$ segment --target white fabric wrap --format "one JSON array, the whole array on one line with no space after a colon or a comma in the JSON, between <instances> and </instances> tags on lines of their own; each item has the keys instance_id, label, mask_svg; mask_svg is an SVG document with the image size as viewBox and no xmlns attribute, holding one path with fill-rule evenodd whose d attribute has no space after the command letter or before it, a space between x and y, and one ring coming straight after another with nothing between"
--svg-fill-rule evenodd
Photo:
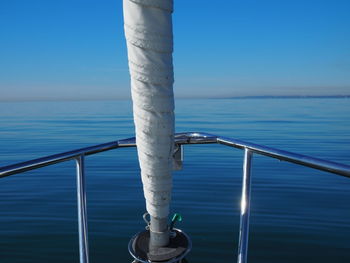
<instances>
[{"instance_id":1,"label":"white fabric wrap","mask_svg":"<svg viewBox=\"0 0 350 263\"><path fill-rule=\"evenodd\" d=\"M172 160L174 137L174 121L173 70L172 53L173 49L172 20L173 0L123 0L124 20L124 26L127 43L133 105L133 109L136 132L136 141L144 192L146 200L146 209L151 216L158 218L164 218L168 216L172 185Z\"/></svg>"}]
</instances>

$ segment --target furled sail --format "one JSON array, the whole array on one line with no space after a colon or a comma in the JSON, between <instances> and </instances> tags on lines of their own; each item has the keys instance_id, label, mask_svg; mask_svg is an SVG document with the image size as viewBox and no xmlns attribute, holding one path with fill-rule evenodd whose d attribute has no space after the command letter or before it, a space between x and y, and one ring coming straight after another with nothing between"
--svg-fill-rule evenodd
<instances>
[{"instance_id":1,"label":"furled sail","mask_svg":"<svg viewBox=\"0 0 350 263\"><path fill-rule=\"evenodd\" d=\"M147 211L151 216L151 238L156 235L155 244L161 246L167 243L169 238L167 234L168 229L167 222L172 185L172 159L174 139L174 121L173 72L172 54L173 48L172 23L173 0L123 0L124 26L127 43L133 105L133 110L136 133L136 141Z\"/></svg>"}]
</instances>

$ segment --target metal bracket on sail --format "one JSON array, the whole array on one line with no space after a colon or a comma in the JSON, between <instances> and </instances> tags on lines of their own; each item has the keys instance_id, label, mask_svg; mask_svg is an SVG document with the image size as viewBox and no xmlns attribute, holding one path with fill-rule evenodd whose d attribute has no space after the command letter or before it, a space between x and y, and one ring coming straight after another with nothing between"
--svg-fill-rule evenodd
<instances>
[{"instance_id":1,"label":"metal bracket on sail","mask_svg":"<svg viewBox=\"0 0 350 263\"><path fill-rule=\"evenodd\" d=\"M175 144L173 156L173 170L181 170L183 167L183 145L177 144Z\"/></svg>"}]
</instances>

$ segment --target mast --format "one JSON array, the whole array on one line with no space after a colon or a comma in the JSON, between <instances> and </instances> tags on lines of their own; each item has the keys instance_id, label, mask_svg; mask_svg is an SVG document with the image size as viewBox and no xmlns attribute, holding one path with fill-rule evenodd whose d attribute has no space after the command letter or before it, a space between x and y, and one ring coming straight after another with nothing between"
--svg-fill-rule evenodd
<instances>
[{"instance_id":1,"label":"mast","mask_svg":"<svg viewBox=\"0 0 350 263\"><path fill-rule=\"evenodd\" d=\"M150 214L150 248L154 248L168 246L169 240L168 219L172 185L172 161L174 138L174 126L173 63L172 59L173 45L172 22L173 0L123 0L124 26L127 43L132 96L137 148L147 212Z\"/></svg>"}]
</instances>

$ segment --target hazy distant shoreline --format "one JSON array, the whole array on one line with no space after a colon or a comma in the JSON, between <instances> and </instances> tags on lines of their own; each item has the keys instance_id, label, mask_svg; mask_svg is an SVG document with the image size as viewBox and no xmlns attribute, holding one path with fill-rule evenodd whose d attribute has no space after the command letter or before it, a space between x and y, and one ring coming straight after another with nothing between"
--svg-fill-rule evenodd
<instances>
[{"instance_id":1,"label":"hazy distant shoreline","mask_svg":"<svg viewBox=\"0 0 350 263\"><path fill-rule=\"evenodd\" d=\"M314 99L325 98L350 98L350 95L337 95L321 96L309 95L311 96L295 95L289 95L285 96L246 96L228 97L224 98L224 97L221 99L266 99L274 98L279 99L301 99L305 98L310 99L316 98Z\"/></svg>"}]
</instances>

